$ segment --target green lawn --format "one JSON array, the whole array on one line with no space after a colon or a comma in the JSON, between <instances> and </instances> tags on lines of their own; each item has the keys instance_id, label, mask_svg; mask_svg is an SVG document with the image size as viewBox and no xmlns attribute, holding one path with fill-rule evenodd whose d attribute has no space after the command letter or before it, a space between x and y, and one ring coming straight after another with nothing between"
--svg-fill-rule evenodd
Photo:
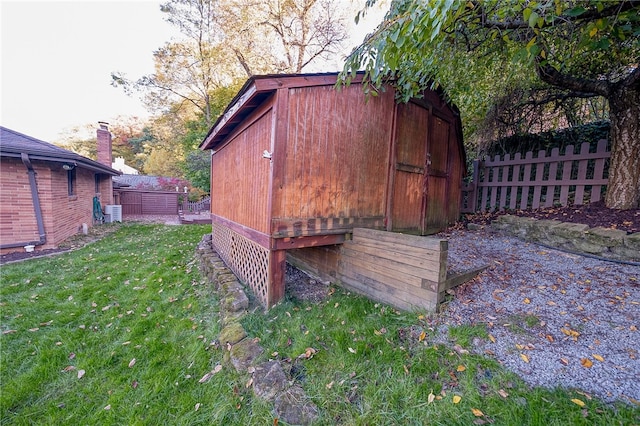
<instances>
[{"instance_id":1,"label":"green lawn","mask_svg":"<svg viewBox=\"0 0 640 426\"><path fill-rule=\"evenodd\" d=\"M82 249L62 255L1 266L1 424L80 424L84 425L183 424L273 425L272 405L254 397L246 376L225 365L204 384L199 380L222 362L225 349L214 344L219 332L216 295L199 274L194 258L195 245L210 226L123 225L114 233ZM486 338L486 330L468 327L453 330L450 345L432 344L433 324L428 316L401 312L334 288L332 295L319 305L287 300L265 314L260 310L245 317L242 323L251 336L259 337L267 358L282 359L320 410L319 424L460 424L556 425L577 424L640 424L638 408L623 404L609 406L574 391L531 389L492 360L460 350L474 337ZM317 350L311 359L297 358L309 348ZM583 408L571 399L583 401Z\"/></svg>"}]
</instances>

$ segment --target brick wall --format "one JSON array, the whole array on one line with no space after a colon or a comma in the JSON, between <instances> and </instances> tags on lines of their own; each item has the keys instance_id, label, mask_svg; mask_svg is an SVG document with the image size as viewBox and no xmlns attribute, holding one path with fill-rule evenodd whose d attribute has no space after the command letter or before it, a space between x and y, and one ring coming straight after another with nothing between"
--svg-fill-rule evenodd
<instances>
[{"instance_id":1,"label":"brick wall","mask_svg":"<svg viewBox=\"0 0 640 426\"><path fill-rule=\"evenodd\" d=\"M93 211L93 198L96 194L95 172L80 168L76 169L75 196L68 196L67 171L63 170L60 164L37 161L31 161L35 169L47 243L35 249L55 248L63 241L81 231L83 222L92 227ZM2 158L0 173L0 243L4 244L16 242L35 241L39 239L27 172L26 168L19 159ZM101 202L103 206L112 202L112 185L110 176L102 176L100 183ZM24 249L20 247L14 249L2 249L1 254Z\"/></svg>"},{"instance_id":2,"label":"brick wall","mask_svg":"<svg viewBox=\"0 0 640 426\"><path fill-rule=\"evenodd\" d=\"M20 159L2 157L0 161L0 244L27 241L37 241L39 238L32 200L27 170ZM9 252L15 250L7 249L2 252Z\"/></svg>"}]
</instances>

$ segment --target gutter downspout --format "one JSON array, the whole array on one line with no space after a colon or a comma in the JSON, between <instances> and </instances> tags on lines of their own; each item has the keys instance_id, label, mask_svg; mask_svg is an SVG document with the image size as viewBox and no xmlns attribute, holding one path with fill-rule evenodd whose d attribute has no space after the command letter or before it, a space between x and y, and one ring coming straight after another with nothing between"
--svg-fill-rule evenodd
<instances>
[{"instance_id":1,"label":"gutter downspout","mask_svg":"<svg viewBox=\"0 0 640 426\"><path fill-rule=\"evenodd\" d=\"M41 207L37 189L37 185L35 175L36 174L30 161L28 154L24 153L21 153L21 159L28 171L32 200L34 207L39 236L40 237L39 241L34 241L4 244L0 246L1 249L8 248L22 247L28 245L43 245L47 242L45 232Z\"/></svg>"}]
</instances>

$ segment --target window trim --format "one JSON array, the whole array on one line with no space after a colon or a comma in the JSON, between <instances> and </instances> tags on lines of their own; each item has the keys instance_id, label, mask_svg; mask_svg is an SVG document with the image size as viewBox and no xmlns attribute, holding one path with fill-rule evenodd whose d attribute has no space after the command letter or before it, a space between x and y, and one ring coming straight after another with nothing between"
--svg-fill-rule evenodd
<instances>
[{"instance_id":1,"label":"window trim","mask_svg":"<svg viewBox=\"0 0 640 426\"><path fill-rule=\"evenodd\" d=\"M77 178L76 172L76 168L75 167L72 169L67 171L68 191L68 196L71 197L76 196Z\"/></svg>"}]
</instances>

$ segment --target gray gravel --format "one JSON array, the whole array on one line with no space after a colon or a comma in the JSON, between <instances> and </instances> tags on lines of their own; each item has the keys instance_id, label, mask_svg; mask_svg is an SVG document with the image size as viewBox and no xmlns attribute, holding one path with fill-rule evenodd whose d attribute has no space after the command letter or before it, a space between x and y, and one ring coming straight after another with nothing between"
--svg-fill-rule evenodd
<instances>
[{"instance_id":1,"label":"gray gravel","mask_svg":"<svg viewBox=\"0 0 640 426\"><path fill-rule=\"evenodd\" d=\"M617 400L640 405L640 267L609 262L547 248L484 230L474 231L454 231L443 236L449 239L449 269L462 270L485 264L490 267L472 281L457 288L455 297L445 305L442 318L447 323L439 329L444 339L449 325L486 323L491 339L475 339L473 351L491 356L533 386L574 388L609 402Z\"/></svg>"}]
</instances>

